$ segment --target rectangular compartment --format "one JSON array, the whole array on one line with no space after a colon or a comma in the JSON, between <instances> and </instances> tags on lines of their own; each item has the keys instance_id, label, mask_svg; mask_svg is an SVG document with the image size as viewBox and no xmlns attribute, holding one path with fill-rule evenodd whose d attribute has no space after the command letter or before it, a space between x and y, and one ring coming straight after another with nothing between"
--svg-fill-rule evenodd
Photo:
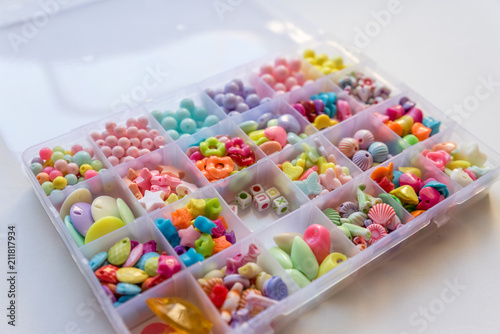
<instances>
[{"instance_id":1,"label":"rectangular compartment","mask_svg":"<svg viewBox=\"0 0 500 334\"><path fill-rule=\"evenodd\" d=\"M251 185L259 184L266 190L272 187L277 188L281 195L285 197L289 204L288 212L292 212L309 201L307 197L269 160L265 160L238 173L214 185L214 188L219 192L226 202L232 205L236 205L235 200L236 195L241 191L245 191L249 194L249 189ZM274 212L272 200L269 208L261 212L255 208L252 201L248 207L243 209L238 206L237 210L237 214L249 229L253 231L262 227L268 226L275 220L281 218Z\"/></svg>"},{"instance_id":2,"label":"rectangular compartment","mask_svg":"<svg viewBox=\"0 0 500 334\"><path fill-rule=\"evenodd\" d=\"M315 54L315 58L322 54L327 56L329 61L337 57L341 57L344 65L344 69L348 68L361 62L362 61L361 57L360 57L346 47L338 43L333 40L326 40L322 41L314 41L309 43L305 43L299 46L297 54L306 60L303 53L307 50L312 50ZM343 69L338 69L329 73L320 72L326 75ZM311 63L311 65L315 65Z\"/></svg>"}]
</instances>

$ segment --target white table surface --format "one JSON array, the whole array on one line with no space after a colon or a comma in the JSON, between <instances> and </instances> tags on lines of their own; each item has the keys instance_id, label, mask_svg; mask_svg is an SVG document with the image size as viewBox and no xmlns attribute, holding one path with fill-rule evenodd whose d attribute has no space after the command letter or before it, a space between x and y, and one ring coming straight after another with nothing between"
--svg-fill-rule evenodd
<instances>
[{"instance_id":1,"label":"white table surface","mask_svg":"<svg viewBox=\"0 0 500 334\"><path fill-rule=\"evenodd\" d=\"M500 198L500 184L493 185L489 195L441 228L435 229L423 237L417 237L396 255L342 290L322 304L291 323L280 333L500 333L500 270L498 264L500 249L500 210L497 204ZM401 0L399 10L366 46L356 43L369 56L382 67L406 83L442 110L451 110L454 104L462 104L468 96L473 96L482 78L500 82L500 44L495 40L500 27L500 2L489 0L473 3L466 1L421 1ZM42 207L4 140L0 139L0 174L2 178L0 190L0 252L5 255L7 224L17 224L18 246L17 326L13 328L6 324L6 279L0 279L1 308L0 333L109 333L111 328L101 311L95 310L91 292ZM308 2L295 0L286 2L303 16L355 45L356 31L376 22L370 12L388 8L390 1L315 1L313 8ZM13 126L20 126L13 113L30 113L35 106L40 110L39 117L44 117L44 111L70 102L79 92L72 92L67 101L57 101L39 96L54 87L43 87L22 76L2 71L0 82L1 122L11 122ZM498 147L500 88L499 84L490 95L461 117L466 127L481 140ZM0 48L0 68L7 69L12 55ZM115 55L126 63L128 57L140 57L141 49ZM88 101L87 108L109 104L113 97L96 101ZM28 121L19 131L37 131L36 122ZM462 287L454 293L449 292L450 283ZM2 257L0 267L6 273L6 260ZM125 84L116 91L126 91L131 88ZM35 61L28 59L27 72ZM242 2L238 10L244 10L246 2ZM33 64L33 76L39 74Z\"/></svg>"}]
</instances>

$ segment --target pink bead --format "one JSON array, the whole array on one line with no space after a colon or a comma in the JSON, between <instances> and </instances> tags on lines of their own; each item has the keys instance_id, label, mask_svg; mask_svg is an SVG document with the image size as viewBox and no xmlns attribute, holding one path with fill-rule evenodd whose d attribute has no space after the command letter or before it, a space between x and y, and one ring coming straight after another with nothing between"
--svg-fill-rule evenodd
<instances>
[{"instance_id":1,"label":"pink bead","mask_svg":"<svg viewBox=\"0 0 500 334\"><path fill-rule=\"evenodd\" d=\"M272 75L274 71L274 69L273 65L269 64L263 64L260 69L260 73L261 75L268 74Z\"/></svg>"},{"instance_id":2,"label":"pink bead","mask_svg":"<svg viewBox=\"0 0 500 334\"><path fill-rule=\"evenodd\" d=\"M100 133L96 131L93 131L90 135L93 140L96 141L100 139L102 139L102 137Z\"/></svg>"},{"instance_id":3,"label":"pink bead","mask_svg":"<svg viewBox=\"0 0 500 334\"><path fill-rule=\"evenodd\" d=\"M133 146L139 148L141 143L140 139L135 137L136 138L131 138L130 140L131 146Z\"/></svg>"},{"instance_id":4,"label":"pink bead","mask_svg":"<svg viewBox=\"0 0 500 334\"><path fill-rule=\"evenodd\" d=\"M134 138L136 138L138 135L139 129L135 126L131 126L127 129L126 134L129 139Z\"/></svg>"},{"instance_id":5,"label":"pink bead","mask_svg":"<svg viewBox=\"0 0 500 334\"><path fill-rule=\"evenodd\" d=\"M313 224L306 229L304 233L304 240L311 249L320 265L322 262L330 252L330 245L331 239L329 230L325 227L321 225L317 224Z\"/></svg>"},{"instance_id":6,"label":"pink bead","mask_svg":"<svg viewBox=\"0 0 500 334\"><path fill-rule=\"evenodd\" d=\"M145 148L139 150L139 156L142 156L147 154L151 152L150 151L149 149L143 149Z\"/></svg>"},{"instance_id":7,"label":"pink bead","mask_svg":"<svg viewBox=\"0 0 500 334\"><path fill-rule=\"evenodd\" d=\"M120 161L117 157L113 156L109 156L111 157L108 157L108 159L111 165L114 166L118 165L120 162Z\"/></svg>"},{"instance_id":8,"label":"pink bead","mask_svg":"<svg viewBox=\"0 0 500 334\"><path fill-rule=\"evenodd\" d=\"M412 173L408 172L407 172L400 175L399 182L400 186L408 185L414 189L415 193L417 193L418 194L420 190L423 186L423 181L418 177Z\"/></svg>"},{"instance_id":9,"label":"pink bead","mask_svg":"<svg viewBox=\"0 0 500 334\"><path fill-rule=\"evenodd\" d=\"M117 137L113 135L109 135L105 140L106 145L112 148L116 146L118 141L118 139Z\"/></svg>"},{"instance_id":10,"label":"pink bead","mask_svg":"<svg viewBox=\"0 0 500 334\"><path fill-rule=\"evenodd\" d=\"M143 139L148 138L148 131L144 130L146 129L141 129L138 131L138 135L137 138L142 141Z\"/></svg>"},{"instance_id":11,"label":"pink bead","mask_svg":"<svg viewBox=\"0 0 500 334\"><path fill-rule=\"evenodd\" d=\"M292 87L298 85L298 83L297 79L291 76L285 80L285 85L289 91Z\"/></svg>"},{"instance_id":12,"label":"pink bead","mask_svg":"<svg viewBox=\"0 0 500 334\"><path fill-rule=\"evenodd\" d=\"M301 115L305 116L306 115L306 111L303 105L299 103L297 103L293 105L293 108L298 111Z\"/></svg>"},{"instance_id":13,"label":"pink bead","mask_svg":"<svg viewBox=\"0 0 500 334\"><path fill-rule=\"evenodd\" d=\"M49 177L52 182L56 177L61 176L63 176L62 172L58 170L54 170L50 172Z\"/></svg>"},{"instance_id":14,"label":"pink bead","mask_svg":"<svg viewBox=\"0 0 500 334\"><path fill-rule=\"evenodd\" d=\"M287 134L285 130L281 127L279 126L272 126L267 128L266 128L264 133L267 138L272 141L276 141L283 147L286 145L287 141Z\"/></svg>"},{"instance_id":15,"label":"pink bead","mask_svg":"<svg viewBox=\"0 0 500 334\"><path fill-rule=\"evenodd\" d=\"M388 115L389 120L393 121L402 117L405 113L406 112L404 108L400 105L397 105L387 108L386 113L387 117Z\"/></svg>"},{"instance_id":16,"label":"pink bead","mask_svg":"<svg viewBox=\"0 0 500 334\"><path fill-rule=\"evenodd\" d=\"M108 157L112 154L112 150L111 147L104 145L106 146L102 146L101 149L102 153L107 157Z\"/></svg>"},{"instance_id":17,"label":"pink bead","mask_svg":"<svg viewBox=\"0 0 500 334\"><path fill-rule=\"evenodd\" d=\"M151 129L151 131L150 129L148 133L149 137L149 138L153 139L157 136L159 135L159 131L155 129Z\"/></svg>"},{"instance_id":18,"label":"pink bead","mask_svg":"<svg viewBox=\"0 0 500 334\"><path fill-rule=\"evenodd\" d=\"M303 86L309 84L313 83L315 81L311 80L306 80L303 84Z\"/></svg>"},{"instance_id":19,"label":"pink bead","mask_svg":"<svg viewBox=\"0 0 500 334\"><path fill-rule=\"evenodd\" d=\"M465 171L473 181L476 181L477 179L476 175L471 171L467 169L464 169L464 173Z\"/></svg>"},{"instance_id":20,"label":"pink bead","mask_svg":"<svg viewBox=\"0 0 500 334\"><path fill-rule=\"evenodd\" d=\"M293 76L293 77L298 80L297 81L299 85L303 85L306 79L305 73L301 72L295 72Z\"/></svg>"},{"instance_id":21,"label":"pink bead","mask_svg":"<svg viewBox=\"0 0 500 334\"><path fill-rule=\"evenodd\" d=\"M114 131L116 137L119 138L126 136L126 128L122 126L117 126Z\"/></svg>"},{"instance_id":22,"label":"pink bead","mask_svg":"<svg viewBox=\"0 0 500 334\"><path fill-rule=\"evenodd\" d=\"M279 57L275 59L275 63L274 61L276 67L281 65L284 66L288 66L288 63L285 57Z\"/></svg>"},{"instance_id":23,"label":"pink bead","mask_svg":"<svg viewBox=\"0 0 500 334\"><path fill-rule=\"evenodd\" d=\"M51 149L47 147L43 148L39 151L39 156L44 160L49 160L51 158L52 154L53 153Z\"/></svg>"},{"instance_id":24,"label":"pink bead","mask_svg":"<svg viewBox=\"0 0 500 334\"><path fill-rule=\"evenodd\" d=\"M162 136L156 136L154 139L154 144L156 148L158 148L166 144L166 139Z\"/></svg>"},{"instance_id":25,"label":"pink bead","mask_svg":"<svg viewBox=\"0 0 500 334\"><path fill-rule=\"evenodd\" d=\"M84 176L86 180L87 180L93 177L98 175L98 172L94 170L88 170L85 172L85 176Z\"/></svg>"},{"instance_id":26,"label":"pink bead","mask_svg":"<svg viewBox=\"0 0 500 334\"><path fill-rule=\"evenodd\" d=\"M119 161L122 163L124 163L129 162L134 160L134 158L130 156L126 156L124 157Z\"/></svg>"},{"instance_id":27,"label":"pink bead","mask_svg":"<svg viewBox=\"0 0 500 334\"><path fill-rule=\"evenodd\" d=\"M126 155L131 157L136 158L139 156L139 150L138 148L134 146L131 146L127 149L126 154Z\"/></svg>"},{"instance_id":28,"label":"pink bead","mask_svg":"<svg viewBox=\"0 0 500 334\"><path fill-rule=\"evenodd\" d=\"M49 166L44 168L43 167L43 172L49 174L56 169L54 168Z\"/></svg>"},{"instance_id":29,"label":"pink bead","mask_svg":"<svg viewBox=\"0 0 500 334\"><path fill-rule=\"evenodd\" d=\"M293 58L288 61L288 67L291 73L292 72L296 72L300 70L302 63L301 65L301 60L298 58Z\"/></svg>"},{"instance_id":30,"label":"pink bead","mask_svg":"<svg viewBox=\"0 0 500 334\"><path fill-rule=\"evenodd\" d=\"M83 151L85 151L92 157L94 157L94 152L92 148L88 147L87 147L83 149L85 150Z\"/></svg>"},{"instance_id":31,"label":"pink bead","mask_svg":"<svg viewBox=\"0 0 500 334\"><path fill-rule=\"evenodd\" d=\"M293 86L290 90L290 91L294 91L299 89L302 88L300 85L297 85Z\"/></svg>"},{"instance_id":32,"label":"pink bead","mask_svg":"<svg viewBox=\"0 0 500 334\"><path fill-rule=\"evenodd\" d=\"M129 118L126 122L126 126L129 127L133 126L136 127L138 126L138 123L136 119L134 118Z\"/></svg>"},{"instance_id":33,"label":"pink bead","mask_svg":"<svg viewBox=\"0 0 500 334\"><path fill-rule=\"evenodd\" d=\"M154 148L154 143L152 139L150 138L144 138L141 143L141 148L150 150Z\"/></svg>"},{"instance_id":34,"label":"pink bead","mask_svg":"<svg viewBox=\"0 0 500 334\"><path fill-rule=\"evenodd\" d=\"M141 129L146 129L148 125L149 121L147 116L140 116L137 121L138 123L138 128Z\"/></svg>"},{"instance_id":35,"label":"pink bead","mask_svg":"<svg viewBox=\"0 0 500 334\"><path fill-rule=\"evenodd\" d=\"M103 148L101 147L106 146L106 141L102 139L100 139L96 140L96 142L97 146Z\"/></svg>"},{"instance_id":36,"label":"pink bead","mask_svg":"<svg viewBox=\"0 0 500 334\"><path fill-rule=\"evenodd\" d=\"M103 131L101 134L101 138L104 139L111 134L107 132L109 131Z\"/></svg>"},{"instance_id":37,"label":"pink bead","mask_svg":"<svg viewBox=\"0 0 500 334\"><path fill-rule=\"evenodd\" d=\"M317 172L319 169L320 168L316 165L310 168L304 173L302 175L299 179L299 181L301 181L306 180L308 176L314 172Z\"/></svg>"},{"instance_id":38,"label":"pink bead","mask_svg":"<svg viewBox=\"0 0 500 334\"><path fill-rule=\"evenodd\" d=\"M83 150L83 147L81 145L77 144L71 147L71 154L74 155L78 152Z\"/></svg>"},{"instance_id":39,"label":"pink bead","mask_svg":"<svg viewBox=\"0 0 500 334\"><path fill-rule=\"evenodd\" d=\"M276 83L274 87L273 87L275 91L284 91L284 93L287 89L287 88L284 83L279 82L277 83Z\"/></svg>"},{"instance_id":40,"label":"pink bead","mask_svg":"<svg viewBox=\"0 0 500 334\"><path fill-rule=\"evenodd\" d=\"M441 199L439 191L432 187L426 187L422 189L419 191L420 202L417 206L417 210L427 210L438 204Z\"/></svg>"},{"instance_id":41,"label":"pink bead","mask_svg":"<svg viewBox=\"0 0 500 334\"><path fill-rule=\"evenodd\" d=\"M127 149L131 146L130 141L127 137L123 137L118 140L117 144L126 150Z\"/></svg>"},{"instance_id":42,"label":"pink bead","mask_svg":"<svg viewBox=\"0 0 500 334\"><path fill-rule=\"evenodd\" d=\"M57 160L54 164L54 167L55 169L60 171L64 173L65 172L67 171L68 163L67 164L66 160L60 159L61 160Z\"/></svg>"},{"instance_id":43,"label":"pink bead","mask_svg":"<svg viewBox=\"0 0 500 334\"><path fill-rule=\"evenodd\" d=\"M118 158L120 158L124 156L125 152L124 148L120 146L116 146L112 148L112 155Z\"/></svg>"},{"instance_id":44,"label":"pink bead","mask_svg":"<svg viewBox=\"0 0 500 334\"><path fill-rule=\"evenodd\" d=\"M105 125L106 132L107 130L110 134L114 133L114 129L115 129L117 125L116 123L112 121L108 121Z\"/></svg>"},{"instance_id":45,"label":"pink bead","mask_svg":"<svg viewBox=\"0 0 500 334\"><path fill-rule=\"evenodd\" d=\"M79 173L79 166L75 163L69 163L67 167L67 173L69 174L78 175Z\"/></svg>"},{"instance_id":46,"label":"pink bead","mask_svg":"<svg viewBox=\"0 0 500 334\"><path fill-rule=\"evenodd\" d=\"M283 83L290 74L289 71L287 67L283 65L278 65L274 70L274 78L278 81Z\"/></svg>"},{"instance_id":47,"label":"pink bead","mask_svg":"<svg viewBox=\"0 0 500 334\"><path fill-rule=\"evenodd\" d=\"M270 74L266 74L268 73L261 75L261 79L267 84L272 87L274 86L276 81L275 81L274 77Z\"/></svg>"}]
</instances>

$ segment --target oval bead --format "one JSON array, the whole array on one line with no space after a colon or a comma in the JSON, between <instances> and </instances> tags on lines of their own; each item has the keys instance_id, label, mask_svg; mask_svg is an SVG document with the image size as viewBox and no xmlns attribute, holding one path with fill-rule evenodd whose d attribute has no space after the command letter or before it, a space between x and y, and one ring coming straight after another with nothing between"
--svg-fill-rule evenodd
<instances>
[{"instance_id":1,"label":"oval bead","mask_svg":"<svg viewBox=\"0 0 500 334\"><path fill-rule=\"evenodd\" d=\"M108 262L114 265L122 265L127 259L128 258L131 251L131 243L129 238L127 237L114 244L109 250L108 253Z\"/></svg>"},{"instance_id":2,"label":"oval bead","mask_svg":"<svg viewBox=\"0 0 500 334\"><path fill-rule=\"evenodd\" d=\"M107 252L103 251L95 255L92 258L89 263L89 265L93 271L95 271L101 267L103 265L107 258Z\"/></svg>"},{"instance_id":3,"label":"oval bead","mask_svg":"<svg viewBox=\"0 0 500 334\"><path fill-rule=\"evenodd\" d=\"M292 269L293 265L289 255L284 251L281 249L277 247L270 247L269 252L284 269Z\"/></svg>"},{"instance_id":4,"label":"oval bead","mask_svg":"<svg viewBox=\"0 0 500 334\"><path fill-rule=\"evenodd\" d=\"M344 255L340 253L331 253L324 259L319 268L318 274L317 277L319 277L325 274L330 271L336 267L341 263L345 261L347 261L347 257Z\"/></svg>"},{"instance_id":5,"label":"oval bead","mask_svg":"<svg viewBox=\"0 0 500 334\"><path fill-rule=\"evenodd\" d=\"M315 278L317 274L319 266L315 256L311 249L304 240L300 237L294 237L291 252L291 259L294 267L304 273L307 278L311 280Z\"/></svg>"},{"instance_id":6,"label":"oval bead","mask_svg":"<svg viewBox=\"0 0 500 334\"><path fill-rule=\"evenodd\" d=\"M121 218L119 213L116 199L110 196L100 196L95 198L92 204L92 209L91 207L92 215L93 219L96 221L102 218L112 216L117 218Z\"/></svg>"},{"instance_id":7,"label":"oval bead","mask_svg":"<svg viewBox=\"0 0 500 334\"><path fill-rule=\"evenodd\" d=\"M159 264L159 257L151 257L146 261L144 266L144 270L147 274L148 275L152 277L157 275L157 271Z\"/></svg>"},{"instance_id":8,"label":"oval bead","mask_svg":"<svg viewBox=\"0 0 500 334\"><path fill-rule=\"evenodd\" d=\"M133 284L125 283L118 283L116 289L117 293L123 295L135 295L140 293L141 291L141 287L138 286Z\"/></svg>"}]
</instances>

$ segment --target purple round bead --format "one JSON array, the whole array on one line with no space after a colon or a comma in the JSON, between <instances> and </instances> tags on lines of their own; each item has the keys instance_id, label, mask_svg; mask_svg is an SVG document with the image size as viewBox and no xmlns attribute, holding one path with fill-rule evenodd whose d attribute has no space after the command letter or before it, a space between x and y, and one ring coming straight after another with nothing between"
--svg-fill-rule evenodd
<instances>
[{"instance_id":1,"label":"purple round bead","mask_svg":"<svg viewBox=\"0 0 500 334\"><path fill-rule=\"evenodd\" d=\"M223 99L223 106L228 109L231 110L233 110L236 106L237 102L237 98L235 94L231 93L226 93Z\"/></svg>"},{"instance_id":2,"label":"purple round bead","mask_svg":"<svg viewBox=\"0 0 500 334\"><path fill-rule=\"evenodd\" d=\"M241 113L242 112L244 112L250 109L248 105L246 103L242 102L240 103L238 103L235 109L237 111Z\"/></svg>"},{"instance_id":3,"label":"purple round bead","mask_svg":"<svg viewBox=\"0 0 500 334\"><path fill-rule=\"evenodd\" d=\"M213 99L215 96L215 91L211 88L207 88L206 90L205 88L205 93Z\"/></svg>"},{"instance_id":4,"label":"purple round bead","mask_svg":"<svg viewBox=\"0 0 500 334\"><path fill-rule=\"evenodd\" d=\"M252 87L247 85L243 87L243 96L246 97L249 95L254 94L256 94L256 90Z\"/></svg>"},{"instance_id":5,"label":"purple round bead","mask_svg":"<svg viewBox=\"0 0 500 334\"><path fill-rule=\"evenodd\" d=\"M237 94L239 90L239 86L234 82L230 82L226 84L224 88L224 93L228 93Z\"/></svg>"},{"instance_id":6,"label":"purple round bead","mask_svg":"<svg viewBox=\"0 0 500 334\"><path fill-rule=\"evenodd\" d=\"M258 106L260 103L260 97L256 94L250 94L246 97L245 101L249 107L249 108L253 108Z\"/></svg>"},{"instance_id":7,"label":"purple round bead","mask_svg":"<svg viewBox=\"0 0 500 334\"><path fill-rule=\"evenodd\" d=\"M216 104L217 102L217 105L222 106L223 104L224 94L220 93L221 94L217 94L214 96L214 100Z\"/></svg>"}]
</instances>

